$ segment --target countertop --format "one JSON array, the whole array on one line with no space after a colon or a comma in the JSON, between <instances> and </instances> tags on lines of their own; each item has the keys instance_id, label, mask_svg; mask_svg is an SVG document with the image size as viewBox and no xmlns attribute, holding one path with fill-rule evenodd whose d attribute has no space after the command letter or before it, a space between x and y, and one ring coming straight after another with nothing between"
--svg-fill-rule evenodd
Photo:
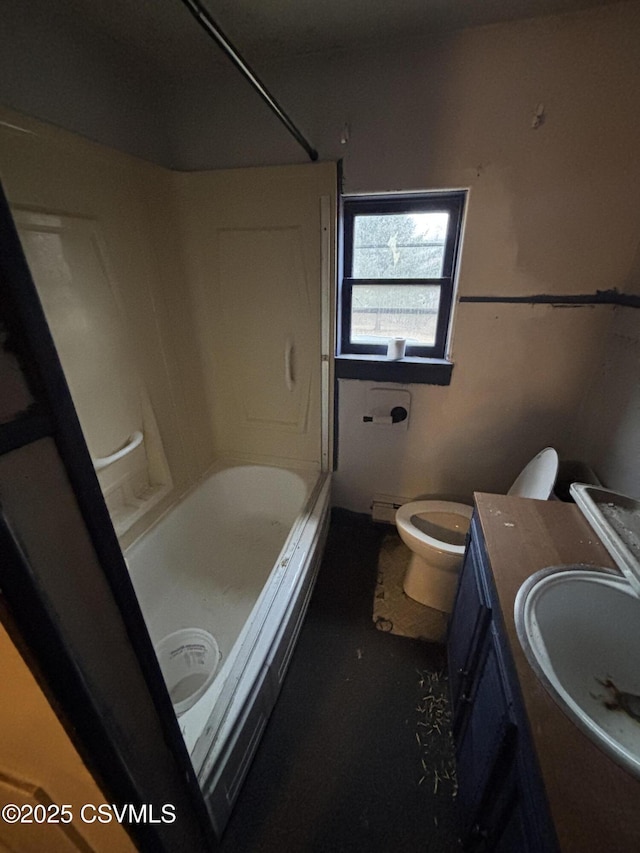
<instances>
[{"instance_id":1,"label":"countertop","mask_svg":"<svg viewBox=\"0 0 640 853\"><path fill-rule=\"evenodd\" d=\"M614 563L576 505L557 501L541 501L477 492L475 499L500 604L508 641L517 673L555 829L562 853L635 853L640 850L640 782L606 756L563 712L538 679L528 662L517 638L513 612L516 593L525 579L542 568L577 563L615 569Z\"/></svg>"}]
</instances>

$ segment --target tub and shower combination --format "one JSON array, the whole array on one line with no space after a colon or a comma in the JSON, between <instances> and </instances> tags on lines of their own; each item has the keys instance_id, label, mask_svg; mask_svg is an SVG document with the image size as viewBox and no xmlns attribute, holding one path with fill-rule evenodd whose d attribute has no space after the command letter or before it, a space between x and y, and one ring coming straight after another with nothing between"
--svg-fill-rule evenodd
<instances>
[{"instance_id":1,"label":"tub and shower combination","mask_svg":"<svg viewBox=\"0 0 640 853\"><path fill-rule=\"evenodd\" d=\"M217 464L204 479L125 552L132 579L154 646L172 632L188 628L204 630L214 637L221 655L214 679L204 694L178 720L215 827L221 834L279 691L305 613L321 557L328 524L330 474L241 463Z\"/></svg>"}]
</instances>

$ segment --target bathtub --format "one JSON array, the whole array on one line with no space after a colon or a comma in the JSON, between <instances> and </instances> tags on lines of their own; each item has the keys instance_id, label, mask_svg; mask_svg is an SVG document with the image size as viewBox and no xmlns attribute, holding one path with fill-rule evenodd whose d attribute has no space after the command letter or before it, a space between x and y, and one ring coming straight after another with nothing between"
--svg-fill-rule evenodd
<instances>
[{"instance_id":1,"label":"bathtub","mask_svg":"<svg viewBox=\"0 0 640 853\"><path fill-rule=\"evenodd\" d=\"M221 835L281 687L306 609L320 561L328 526L330 475L260 465L236 464L219 465L124 553L136 593L154 646L165 636L181 628L198 627L214 635L222 655L215 679L202 698L178 720L216 830Z\"/></svg>"}]
</instances>

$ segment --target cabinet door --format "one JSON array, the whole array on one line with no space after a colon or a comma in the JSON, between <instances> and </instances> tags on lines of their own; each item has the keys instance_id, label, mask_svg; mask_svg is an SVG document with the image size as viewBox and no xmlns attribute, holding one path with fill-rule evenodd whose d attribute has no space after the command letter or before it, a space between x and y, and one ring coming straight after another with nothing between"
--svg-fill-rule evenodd
<instances>
[{"instance_id":1,"label":"cabinet door","mask_svg":"<svg viewBox=\"0 0 640 853\"><path fill-rule=\"evenodd\" d=\"M504 679L501 656L492 625L484 645L483 661L465 727L457 745L458 797L468 831L482 818L480 811L489 793L496 797L500 787L511 768L516 740L517 728L512 715L509 690Z\"/></svg>"},{"instance_id":2,"label":"cabinet door","mask_svg":"<svg viewBox=\"0 0 640 853\"><path fill-rule=\"evenodd\" d=\"M520 801L516 799L513 803L507 815L507 820L495 842L490 849L495 853L526 853L534 849L530 845L527 838L526 827L522 805Z\"/></svg>"},{"instance_id":3,"label":"cabinet door","mask_svg":"<svg viewBox=\"0 0 640 853\"><path fill-rule=\"evenodd\" d=\"M453 715L453 729L456 736L462 731L468 703L472 693L474 677L478 667L478 659L490 620L491 613L480 570L480 558L472 526L472 533L467 548L455 603L449 627L448 648L449 678Z\"/></svg>"},{"instance_id":4,"label":"cabinet door","mask_svg":"<svg viewBox=\"0 0 640 853\"><path fill-rule=\"evenodd\" d=\"M486 851L506 853L528 853L529 847L519 784L517 763L513 760L513 751L507 746L503 751L503 761L495 762L478 809L473 819L470 830L464 841L464 848L471 853L482 853Z\"/></svg>"},{"instance_id":5,"label":"cabinet door","mask_svg":"<svg viewBox=\"0 0 640 853\"><path fill-rule=\"evenodd\" d=\"M458 780L458 798L462 813L464 849L476 853L557 853L557 845L528 732L526 717L518 693L517 678L507 645L503 644L499 605L478 519L474 517L453 613L450 621L448 645L449 669Z\"/></svg>"}]
</instances>

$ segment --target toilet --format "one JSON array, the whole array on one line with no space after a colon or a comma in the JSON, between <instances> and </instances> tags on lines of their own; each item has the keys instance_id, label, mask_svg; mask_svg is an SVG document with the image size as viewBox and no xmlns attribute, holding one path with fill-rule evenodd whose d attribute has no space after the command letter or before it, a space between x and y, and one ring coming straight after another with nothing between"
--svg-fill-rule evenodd
<instances>
[{"instance_id":1,"label":"toilet","mask_svg":"<svg viewBox=\"0 0 640 853\"><path fill-rule=\"evenodd\" d=\"M406 503L397 510L395 521L400 537L413 553L404 578L403 589L407 596L422 604L447 613L451 612L456 591L459 572L464 554L466 535L470 524L473 508L465 504L446 501L427 500ZM522 471L508 491L508 495L545 500L551 496L558 471L558 455L554 448L547 447L535 456Z\"/></svg>"}]
</instances>

